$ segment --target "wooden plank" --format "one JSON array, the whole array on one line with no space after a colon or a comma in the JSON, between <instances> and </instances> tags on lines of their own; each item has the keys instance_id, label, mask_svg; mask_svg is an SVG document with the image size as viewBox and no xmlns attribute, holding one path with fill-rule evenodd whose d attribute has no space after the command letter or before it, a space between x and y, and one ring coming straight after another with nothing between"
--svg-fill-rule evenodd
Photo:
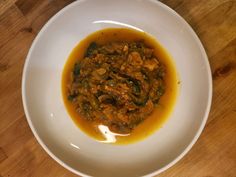
<instances>
[{"instance_id":1,"label":"wooden plank","mask_svg":"<svg viewBox=\"0 0 236 177\"><path fill-rule=\"evenodd\" d=\"M2 147L0 147L0 163L4 161L4 160L8 158L8 157L4 151Z\"/></svg>"},{"instance_id":2,"label":"wooden plank","mask_svg":"<svg viewBox=\"0 0 236 177\"><path fill-rule=\"evenodd\" d=\"M24 114L22 106L21 93L21 84L22 70L26 55L33 39L34 34L27 32L23 31L18 33L16 36L0 49L0 65L5 65L5 69L0 72L0 114L0 118L1 122L0 127L0 133L13 123Z\"/></svg>"},{"instance_id":3,"label":"wooden plank","mask_svg":"<svg viewBox=\"0 0 236 177\"><path fill-rule=\"evenodd\" d=\"M15 153L21 150L24 146L33 136L24 115L21 116L23 117L21 117L5 130L8 133L2 132L0 135L0 140L1 138L0 145L1 149L3 150L6 156L10 156Z\"/></svg>"},{"instance_id":4,"label":"wooden plank","mask_svg":"<svg viewBox=\"0 0 236 177\"><path fill-rule=\"evenodd\" d=\"M19 0L15 3L16 5L22 13L24 15L26 15L33 11L34 9L38 7L41 3L46 2L48 1L35 0L33 1Z\"/></svg>"},{"instance_id":5,"label":"wooden plank","mask_svg":"<svg viewBox=\"0 0 236 177\"><path fill-rule=\"evenodd\" d=\"M45 159L39 166L39 167L32 172L32 176L36 177L40 177L45 176L45 174L50 177L50 176L65 177L78 177L77 175L73 174L67 170L63 168L56 162L49 158Z\"/></svg>"},{"instance_id":6,"label":"wooden plank","mask_svg":"<svg viewBox=\"0 0 236 177\"><path fill-rule=\"evenodd\" d=\"M214 9L219 6L220 6L224 3L228 2L228 0L207 0L209 1L201 0L194 0L196 1L190 0L192 1L186 0L175 0L177 1L169 0L160 0L164 3L175 10L178 13L188 22L191 22L191 25L198 22L199 20L209 13Z\"/></svg>"},{"instance_id":7,"label":"wooden plank","mask_svg":"<svg viewBox=\"0 0 236 177\"><path fill-rule=\"evenodd\" d=\"M27 21L26 20L19 10L17 8L15 5L12 5L6 12L1 15L0 16L0 34L1 38L0 43L0 48L4 45L10 40L14 38L19 32L19 31L27 25ZM0 59L1 61L1 57Z\"/></svg>"},{"instance_id":8,"label":"wooden plank","mask_svg":"<svg viewBox=\"0 0 236 177\"><path fill-rule=\"evenodd\" d=\"M235 39L236 33L236 1L229 1L227 2L222 4L210 12L199 21L197 27L196 25L194 29L196 30L200 37L204 45L208 55L210 57L214 55L222 49L229 43L233 40Z\"/></svg>"},{"instance_id":9,"label":"wooden plank","mask_svg":"<svg viewBox=\"0 0 236 177\"><path fill-rule=\"evenodd\" d=\"M1 0L0 3L0 16L2 14L16 2L16 0Z\"/></svg>"},{"instance_id":10,"label":"wooden plank","mask_svg":"<svg viewBox=\"0 0 236 177\"><path fill-rule=\"evenodd\" d=\"M47 157L47 154L43 152L43 151L34 138L31 138L24 146L21 150L14 153L4 161L0 164L0 172L3 177L7 176L16 177L29 177L33 176L31 174L33 170L37 168L40 163Z\"/></svg>"},{"instance_id":11,"label":"wooden plank","mask_svg":"<svg viewBox=\"0 0 236 177\"><path fill-rule=\"evenodd\" d=\"M235 101L236 93L232 90L235 88L236 68L236 52L235 48L236 44L236 38L232 41L224 48L212 57L210 59L211 67L213 75L213 88L214 86L213 94L213 98L211 112L208 121L209 122L215 118L225 114L230 110L236 110L236 99ZM220 106L223 105L225 106Z\"/></svg>"},{"instance_id":12,"label":"wooden plank","mask_svg":"<svg viewBox=\"0 0 236 177\"><path fill-rule=\"evenodd\" d=\"M39 31L48 20L61 9L68 4L74 1L75 0L61 0L59 1L55 0L49 1L45 0L41 1L37 0L36 2L32 1L29 1L21 0L20 3L16 3L17 7L20 9L27 19L28 21L31 25L30 26L35 30L33 31L39 32Z\"/></svg>"}]
</instances>

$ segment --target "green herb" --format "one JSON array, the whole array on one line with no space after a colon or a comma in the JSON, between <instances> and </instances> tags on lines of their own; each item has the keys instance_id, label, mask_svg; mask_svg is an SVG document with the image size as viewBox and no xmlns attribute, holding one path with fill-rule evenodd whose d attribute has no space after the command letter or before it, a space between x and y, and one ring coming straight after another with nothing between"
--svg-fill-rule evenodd
<instances>
[{"instance_id":1,"label":"green herb","mask_svg":"<svg viewBox=\"0 0 236 177\"><path fill-rule=\"evenodd\" d=\"M72 102L74 99L75 97L76 99L77 95L68 95L67 99Z\"/></svg>"},{"instance_id":2,"label":"green herb","mask_svg":"<svg viewBox=\"0 0 236 177\"><path fill-rule=\"evenodd\" d=\"M157 90L157 94L159 97L163 95L165 92L165 90L163 86L161 85L159 86L158 86Z\"/></svg>"},{"instance_id":3,"label":"green herb","mask_svg":"<svg viewBox=\"0 0 236 177\"><path fill-rule=\"evenodd\" d=\"M80 72L80 64L78 63L77 62L74 66L73 74L76 76L79 76Z\"/></svg>"},{"instance_id":4,"label":"green herb","mask_svg":"<svg viewBox=\"0 0 236 177\"><path fill-rule=\"evenodd\" d=\"M91 44L89 45L85 54L85 57L90 57L93 53L93 51L97 48L97 44L95 42L91 42L93 43L89 43Z\"/></svg>"}]
</instances>

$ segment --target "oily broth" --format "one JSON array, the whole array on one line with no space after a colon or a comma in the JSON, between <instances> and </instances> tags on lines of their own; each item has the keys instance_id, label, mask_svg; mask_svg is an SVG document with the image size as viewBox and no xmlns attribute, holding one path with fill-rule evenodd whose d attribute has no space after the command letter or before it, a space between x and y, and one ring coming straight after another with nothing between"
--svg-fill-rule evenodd
<instances>
[{"instance_id":1,"label":"oily broth","mask_svg":"<svg viewBox=\"0 0 236 177\"><path fill-rule=\"evenodd\" d=\"M119 144L127 144L135 142L143 139L151 134L155 131L160 128L167 119L173 109L176 98L178 88L177 87L178 83L177 74L171 58L161 45L152 37L145 33L130 29L124 28L107 28L93 33L88 36L84 39L74 48L69 56L64 68L62 75L62 94L65 106L69 114L78 127L91 137L99 141L103 142ZM100 45L102 45L112 41L113 42L124 41L129 42L136 41L140 41L141 39L146 45L154 49L155 56L157 56L158 60L165 65L166 69L166 74L164 79L166 87L165 94L161 98L158 104L155 108L151 115L144 121L140 124L129 134L124 135L111 132L109 130L107 127L89 122L80 117L74 106L67 98L67 91L68 85L71 81L73 68L75 63L79 60L83 58L86 50L91 42L95 42Z\"/></svg>"}]
</instances>

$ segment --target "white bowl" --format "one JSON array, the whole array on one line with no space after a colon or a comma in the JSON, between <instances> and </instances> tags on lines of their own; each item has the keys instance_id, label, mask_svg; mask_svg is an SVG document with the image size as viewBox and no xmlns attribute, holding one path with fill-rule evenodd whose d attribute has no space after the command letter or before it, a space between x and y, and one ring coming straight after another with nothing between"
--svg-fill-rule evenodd
<instances>
[{"instance_id":1,"label":"white bowl","mask_svg":"<svg viewBox=\"0 0 236 177\"><path fill-rule=\"evenodd\" d=\"M212 95L212 81L210 69L207 57L203 47L197 36L188 24L175 12L163 4L157 1L147 0L123 0L115 1L99 0L95 1L91 0L81 0L73 3L66 7L54 16L42 29L34 41L29 52L24 66L22 86L23 103L26 116L29 124L36 138L48 154L60 164L71 171L79 175L86 176L118 177L119 176L125 177L140 176L152 176L158 174L172 166L186 154L197 140L206 122L210 108ZM122 27L122 26L141 29L157 38L159 42L163 45L172 56L181 81L180 89L174 110L169 119L162 128L144 140L137 143L123 146L105 144L97 142L86 135L75 125L65 109L62 98L61 91L61 78L62 70L69 54L79 41L94 31L108 27Z\"/></svg>"}]
</instances>

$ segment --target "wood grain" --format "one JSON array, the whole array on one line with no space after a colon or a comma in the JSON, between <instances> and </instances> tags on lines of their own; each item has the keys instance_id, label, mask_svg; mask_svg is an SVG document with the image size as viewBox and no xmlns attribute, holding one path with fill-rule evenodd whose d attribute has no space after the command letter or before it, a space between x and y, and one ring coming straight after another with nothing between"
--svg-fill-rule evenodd
<instances>
[{"instance_id":1,"label":"wood grain","mask_svg":"<svg viewBox=\"0 0 236 177\"><path fill-rule=\"evenodd\" d=\"M207 52L212 71L213 79L213 100L210 115L206 126L202 134L197 142L188 154L174 166L157 177L236 177L236 0L161 0L180 14L193 28L201 40ZM28 51L33 40L39 31L49 18L73 0L0 0L0 177L71 177L76 176L62 167L47 155L35 139L26 121L22 105L21 96L21 80L23 65Z\"/></svg>"}]
</instances>

